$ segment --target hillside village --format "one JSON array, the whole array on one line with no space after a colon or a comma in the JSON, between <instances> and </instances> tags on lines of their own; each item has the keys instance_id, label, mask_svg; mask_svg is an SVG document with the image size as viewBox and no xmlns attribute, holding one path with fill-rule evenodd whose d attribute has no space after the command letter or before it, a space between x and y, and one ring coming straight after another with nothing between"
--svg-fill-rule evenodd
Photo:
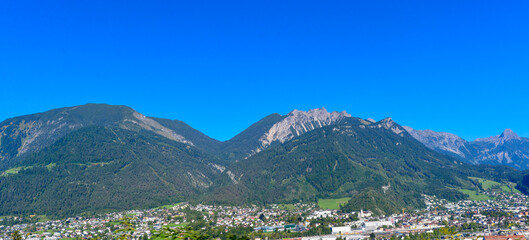
<instances>
[{"instance_id":1,"label":"hillside village","mask_svg":"<svg viewBox=\"0 0 529 240\"><path fill-rule=\"evenodd\" d=\"M218 238L228 233L245 235L255 239L270 239L293 238L307 240L330 240L340 237L346 239L362 239L371 238L388 239L394 237L409 238L419 234L441 234L438 238L451 237L462 239L477 239L484 236L499 235L516 235L522 237L529 235L528 219L529 211L527 196L517 193L493 192L483 192L491 199L478 201L467 200L456 202L450 202L430 196L423 196L427 208L407 212L404 208L401 213L387 216L381 215L377 216L369 211L347 212L319 208L316 204L274 204L266 207L250 206L245 207L208 205L194 205L183 203L145 210L134 210L89 217L73 217L59 220L9 225L0 225L1 239L10 239L12 233L16 231L26 239L90 239L94 238L113 239L123 233L118 230L124 227L124 222L130 223L133 227L130 236L135 239L148 239L164 228L176 228L187 226L206 232L211 237ZM5 217L0 223L7 221Z\"/></svg>"}]
</instances>

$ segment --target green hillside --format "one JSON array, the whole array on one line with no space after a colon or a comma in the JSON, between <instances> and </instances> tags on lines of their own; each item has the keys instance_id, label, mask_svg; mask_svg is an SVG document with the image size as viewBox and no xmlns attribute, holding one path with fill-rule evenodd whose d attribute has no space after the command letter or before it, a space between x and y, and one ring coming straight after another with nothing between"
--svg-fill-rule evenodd
<instances>
[{"instance_id":1,"label":"green hillside","mask_svg":"<svg viewBox=\"0 0 529 240\"><path fill-rule=\"evenodd\" d=\"M474 177L468 177L479 184L484 191L493 191L511 193L522 193L517 189L516 188L516 184L511 182L502 183L495 181L482 178Z\"/></svg>"},{"instance_id":2,"label":"green hillside","mask_svg":"<svg viewBox=\"0 0 529 240\"><path fill-rule=\"evenodd\" d=\"M406 134L402 136L384 128L376 127L378 125L367 126L357 119L351 118L343 124L326 127L312 131L281 145L272 147L249 158L235 163L230 169L239 180L235 181L225 176L209 195L208 201L234 203L247 202L270 203L277 202L316 201L321 198L334 198L351 197L350 202L343 207L348 210L372 209L379 212L390 213L399 211L404 207L422 207L421 194L435 195L450 200L464 199L467 195L450 188L473 187L473 183L468 179L464 169L468 167L454 159L428 149Z\"/></svg>"},{"instance_id":3,"label":"green hillside","mask_svg":"<svg viewBox=\"0 0 529 240\"><path fill-rule=\"evenodd\" d=\"M349 202L350 198L346 197L347 198L328 199L318 199L318 206L323 209L336 209L334 210L340 209L341 206L346 204Z\"/></svg>"},{"instance_id":4,"label":"green hillside","mask_svg":"<svg viewBox=\"0 0 529 240\"><path fill-rule=\"evenodd\" d=\"M424 207L422 193L450 200L479 197L478 191L515 191L513 182L518 182L517 188L528 194L529 178L510 167L467 165L453 158L428 149L409 135L389 118L373 123L356 118L345 117L333 122L326 122L324 109L309 116L297 110L297 118L290 119L284 124L296 124L282 127L283 134L289 130L295 132L293 139L287 138L265 146L260 140L273 125L287 118L278 114L272 114L255 123L230 140L223 142L212 139L181 121L147 117L126 106L114 106L102 104L88 104L8 119L0 123L0 215L31 214L59 216L160 206L183 201L234 204L279 204L287 208L298 202L319 203L322 208L336 209L341 207L344 211L372 210L378 213L393 213L406 209ZM314 129L305 133L305 124ZM301 131L293 131L296 125Z\"/></svg>"},{"instance_id":5,"label":"green hillside","mask_svg":"<svg viewBox=\"0 0 529 240\"><path fill-rule=\"evenodd\" d=\"M479 193L474 190L463 189L459 189L459 191L467 195L468 195L470 200L478 201L485 200L489 200L492 199L488 196L484 194Z\"/></svg>"},{"instance_id":6,"label":"green hillside","mask_svg":"<svg viewBox=\"0 0 529 240\"><path fill-rule=\"evenodd\" d=\"M243 131L235 136L231 139L222 143L221 146L221 153L223 158L230 160L238 160L245 157L249 156L251 152L262 145L259 141L260 137L267 131L276 123L280 121L286 117L279 114L271 114L253 124Z\"/></svg>"},{"instance_id":7,"label":"green hillside","mask_svg":"<svg viewBox=\"0 0 529 240\"><path fill-rule=\"evenodd\" d=\"M126 106L119 106L103 104L86 104L78 106L61 108L39 113L11 118L0 123L0 170L4 170L13 167L32 153L38 152L68 134L76 130L89 126L98 126L125 127L130 125L123 121L126 119L133 119L134 110Z\"/></svg>"},{"instance_id":8,"label":"green hillside","mask_svg":"<svg viewBox=\"0 0 529 240\"><path fill-rule=\"evenodd\" d=\"M164 126L172 130L173 130L187 139L192 142L194 146L204 151L208 152L212 154L219 154L222 142L211 138L210 137L195 129L183 122L178 120L172 120L160 118L150 117L152 119Z\"/></svg>"},{"instance_id":9,"label":"green hillside","mask_svg":"<svg viewBox=\"0 0 529 240\"><path fill-rule=\"evenodd\" d=\"M32 155L20 163L17 171L9 171L0 178L0 215L28 213L45 214L51 216L77 214L83 212L93 212L158 206L185 200L192 198L206 189L217 171L208 164L209 156L191 147L148 132L139 133L117 128L87 127L70 134L38 153Z\"/></svg>"}]
</instances>

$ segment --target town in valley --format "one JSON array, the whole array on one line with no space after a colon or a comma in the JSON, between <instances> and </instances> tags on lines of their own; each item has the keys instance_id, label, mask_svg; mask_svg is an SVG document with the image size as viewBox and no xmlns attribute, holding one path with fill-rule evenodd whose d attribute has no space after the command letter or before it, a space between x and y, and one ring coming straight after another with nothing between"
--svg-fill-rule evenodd
<instances>
[{"instance_id":1,"label":"town in valley","mask_svg":"<svg viewBox=\"0 0 529 240\"><path fill-rule=\"evenodd\" d=\"M327 209L313 203L282 204L237 206L208 205L183 203L142 210L133 210L90 216L82 216L53 220L29 221L40 216L14 217L5 217L0 220L1 239L11 239L14 232L27 239L113 239L125 236L129 239L156 239L157 234L170 229L193 229L211 238L226 239L294 239L306 240L363 239L525 239L529 234L529 209L527 196L516 192L496 192L488 191L479 193L483 200L467 200L451 202L431 196L422 195L427 208L411 210L403 209L400 213L389 215L378 214L365 210L350 212L344 212L338 209Z\"/></svg>"}]
</instances>

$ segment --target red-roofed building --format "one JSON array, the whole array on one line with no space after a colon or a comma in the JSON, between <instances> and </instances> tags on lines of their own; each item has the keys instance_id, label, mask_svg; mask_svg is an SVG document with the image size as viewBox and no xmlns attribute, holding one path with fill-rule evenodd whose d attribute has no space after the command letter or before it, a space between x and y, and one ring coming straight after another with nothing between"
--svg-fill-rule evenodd
<instances>
[{"instance_id":1,"label":"red-roofed building","mask_svg":"<svg viewBox=\"0 0 529 240\"><path fill-rule=\"evenodd\" d=\"M486 236L485 235L484 240L526 240L525 236L523 235L506 235L504 236Z\"/></svg>"}]
</instances>

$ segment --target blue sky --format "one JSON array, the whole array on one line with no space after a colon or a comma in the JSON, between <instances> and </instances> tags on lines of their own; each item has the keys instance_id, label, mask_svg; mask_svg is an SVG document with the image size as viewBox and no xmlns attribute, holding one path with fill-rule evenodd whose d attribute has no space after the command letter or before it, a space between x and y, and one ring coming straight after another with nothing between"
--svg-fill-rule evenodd
<instances>
[{"instance_id":1,"label":"blue sky","mask_svg":"<svg viewBox=\"0 0 529 240\"><path fill-rule=\"evenodd\" d=\"M0 2L0 121L10 117L87 103L103 103L127 105L146 115L183 120L195 128L217 139L227 140L268 114L275 113L286 114L294 109L306 110L319 107L340 111L345 110L354 116L378 119L390 116L398 123L416 128L452 132L470 140L501 133L505 128L511 128L520 135L529 137L529 1L382 1L133 1L17 1Z\"/></svg>"}]
</instances>

